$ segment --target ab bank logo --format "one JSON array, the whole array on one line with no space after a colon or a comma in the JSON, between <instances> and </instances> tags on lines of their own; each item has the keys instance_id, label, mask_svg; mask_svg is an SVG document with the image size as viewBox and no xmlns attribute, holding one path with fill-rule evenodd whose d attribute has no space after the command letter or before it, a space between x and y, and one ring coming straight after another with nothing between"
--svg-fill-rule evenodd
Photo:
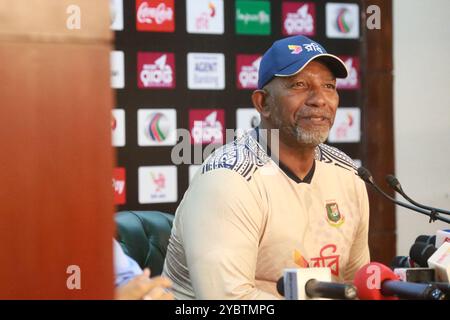
<instances>
[{"instance_id":1,"label":"ab bank logo","mask_svg":"<svg viewBox=\"0 0 450 320\"><path fill-rule=\"evenodd\" d=\"M224 110L218 109L194 109L189 111L189 120L191 136L191 143L196 144L219 144L223 143L224 132L225 128L224 114Z\"/></svg>"},{"instance_id":2,"label":"ab bank logo","mask_svg":"<svg viewBox=\"0 0 450 320\"><path fill-rule=\"evenodd\" d=\"M149 52L138 52L138 57L137 61L138 65L138 87L141 88L169 88L167 89L175 88L175 61L173 53Z\"/></svg>"},{"instance_id":3,"label":"ab bank logo","mask_svg":"<svg viewBox=\"0 0 450 320\"><path fill-rule=\"evenodd\" d=\"M149 166L147 167L139 167L138 171L139 183L139 203L143 204L150 203L169 203L177 201L177 170L175 166Z\"/></svg>"},{"instance_id":4,"label":"ab bank logo","mask_svg":"<svg viewBox=\"0 0 450 320\"><path fill-rule=\"evenodd\" d=\"M187 20L187 33L219 34L224 34L224 7L223 0L187 0L186 4Z\"/></svg>"},{"instance_id":5,"label":"ab bank logo","mask_svg":"<svg viewBox=\"0 0 450 320\"><path fill-rule=\"evenodd\" d=\"M136 27L138 31L170 32L174 32L175 28L174 5L174 0L136 0Z\"/></svg>"},{"instance_id":6,"label":"ab bank logo","mask_svg":"<svg viewBox=\"0 0 450 320\"><path fill-rule=\"evenodd\" d=\"M360 67L359 62L359 58L355 56L353 57L345 56L341 56L338 58L341 58L344 62L346 66L348 71L348 75L347 78L343 79L336 79L336 84L338 89L359 89L360 86L359 81L359 69Z\"/></svg>"},{"instance_id":7,"label":"ab bank logo","mask_svg":"<svg viewBox=\"0 0 450 320\"><path fill-rule=\"evenodd\" d=\"M282 19L283 23L282 28L283 35L295 35L299 34L309 36L315 36L315 3L289 2L282 2Z\"/></svg>"},{"instance_id":8,"label":"ab bank logo","mask_svg":"<svg viewBox=\"0 0 450 320\"><path fill-rule=\"evenodd\" d=\"M258 82L258 75L259 67L262 56L260 55L256 55L238 54L236 59L237 79L237 85L236 83L238 89L256 89Z\"/></svg>"},{"instance_id":9,"label":"ab bank logo","mask_svg":"<svg viewBox=\"0 0 450 320\"><path fill-rule=\"evenodd\" d=\"M359 6L356 4L334 3L326 3L326 33L327 37L332 38L352 38L354 39L359 38Z\"/></svg>"},{"instance_id":10,"label":"ab bank logo","mask_svg":"<svg viewBox=\"0 0 450 320\"><path fill-rule=\"evenodd\" d=\"M160 146L175 145L176 141L176 109L138 109L138 146Z\"/></svg>"}]
</instances>

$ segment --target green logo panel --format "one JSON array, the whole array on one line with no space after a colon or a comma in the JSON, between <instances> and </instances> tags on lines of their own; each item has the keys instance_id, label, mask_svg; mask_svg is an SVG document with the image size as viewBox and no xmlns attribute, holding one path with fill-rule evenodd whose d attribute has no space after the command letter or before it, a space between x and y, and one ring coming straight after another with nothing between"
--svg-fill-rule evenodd
<instances>
[{"instance_id":1,"label":"green logo panel","mask_svg":"<svg viewBox=\"0 0 450 320\"><path fill-rule=\"evenodd\" d=\"M236 14L235 18L236 24L236 34L259 35L271 35L271 10L269 1L241 1L237 0L236 3Z\"/></svg>"}]
</instances>

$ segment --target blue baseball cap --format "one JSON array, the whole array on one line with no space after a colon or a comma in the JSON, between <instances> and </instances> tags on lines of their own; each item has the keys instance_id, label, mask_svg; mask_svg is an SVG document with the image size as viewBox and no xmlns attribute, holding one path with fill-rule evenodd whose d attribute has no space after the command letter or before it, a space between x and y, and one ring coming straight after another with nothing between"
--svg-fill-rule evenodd
<instances>
[{"instance_id":1,"label":"blue baseball cap","mask_svg":"<svg viewBox=\"0 0 450 320\"><path fill-rule=\"evenodd\" d=\"M348 74L345 64L341 59L334 55L327 53L323 46L304 36L298 35L285 38L274 42L272 46L265 52L260 63L258 82L258 88L261 89L276 76L283 77L293 76L298 73L311 61L318 58L327 65L336 78L346 78Z\"/></svg>"}]
</instances>

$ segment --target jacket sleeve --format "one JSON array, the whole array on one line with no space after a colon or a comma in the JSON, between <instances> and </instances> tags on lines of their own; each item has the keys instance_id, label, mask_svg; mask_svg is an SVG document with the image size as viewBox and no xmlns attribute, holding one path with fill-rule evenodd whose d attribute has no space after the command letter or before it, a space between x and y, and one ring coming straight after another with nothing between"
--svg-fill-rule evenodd
<instances>
[{"instance_id":1,"label":"jacket sleeve","mask_svg":"<svg viewBox=\"0 0 450 320\"><path fill-rule=\"evenodd\" d=\"M206 173L190 187L189 195L184 198L182 203L183 217L181 223L184 248L190 276L196 299L278 299L275 295L257 289L255 285L255 275L259 242L262 231L264 219L264 214L261 204L261 198L249 188L249 182L237 173L227 169L220 169Z\"/></svg>"}]
</instances>

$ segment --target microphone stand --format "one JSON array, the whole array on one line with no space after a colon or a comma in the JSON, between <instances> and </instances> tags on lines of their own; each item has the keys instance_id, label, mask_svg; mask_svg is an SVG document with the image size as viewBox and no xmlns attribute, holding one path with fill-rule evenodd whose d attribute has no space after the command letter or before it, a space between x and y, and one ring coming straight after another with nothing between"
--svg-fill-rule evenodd
<instances>
[{"instance_id":1,"label":"microphone stand","mask_svg":"<svg viewBox=\"0 0 450 320\"><path fill-rule=\"evenodd\" d=\"M400 201L398 201L387 194L380 188L378 186L375 182L370 172L364 167L360 167L358 170L358 176L364 181L370 185L379 193L389 200L402 207L418 212L427 216L430 218L429 223L439 220L450 224L450 219L445 218L440 216L437 211L431 212L415 207Z\"/></svg>"},{"instance_id":2,"label":"microphone stand","mask_svg":"<svg viewBox=\"0 0 450 320\"><path fill-rule=\"evenodd\" d=\"M400 183L396 177L392 175L386 175L386 180L388 184L392 189L400 194L409 202L413 204L418 207L428 210L430 210L432 214L440 213L448 215L450 215L450 211L442 209L436 208L421 204L417 202L408 196L404 191Z\"/></svg>"}]
</instances>

